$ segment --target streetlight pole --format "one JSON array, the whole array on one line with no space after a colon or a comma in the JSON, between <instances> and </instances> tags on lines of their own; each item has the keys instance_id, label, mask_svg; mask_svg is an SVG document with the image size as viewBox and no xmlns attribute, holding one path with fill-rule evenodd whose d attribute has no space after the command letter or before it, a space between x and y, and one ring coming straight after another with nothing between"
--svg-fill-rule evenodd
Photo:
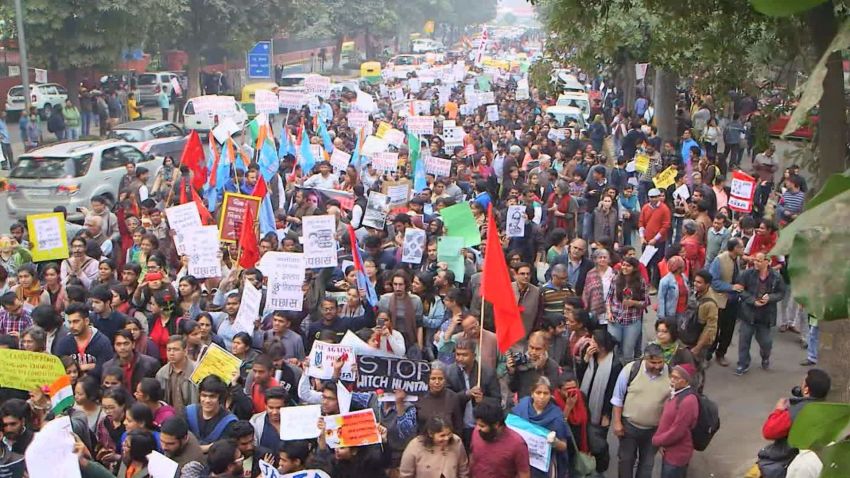
<instances>
[{"instance_id":1,"label":"streetlight pole","mask_svg":"<svg viewBox=\"0 0 850 478\"><path fill-rule=\"evenodd\" d=\"M16 21L17 25L18 41L20 64L20 70L25 102L25 107L22 115L28 115L31 104L31 96L29 86L28 66L26 45L24 29L23 12L21 0L15 0Z\"/></svg>"}]
</instances>

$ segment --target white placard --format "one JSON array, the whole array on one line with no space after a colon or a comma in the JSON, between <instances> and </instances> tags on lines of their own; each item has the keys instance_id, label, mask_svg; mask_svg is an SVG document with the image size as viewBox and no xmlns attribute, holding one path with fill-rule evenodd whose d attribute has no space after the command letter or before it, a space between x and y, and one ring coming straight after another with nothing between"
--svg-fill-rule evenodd
<instances>
[{"instance_id":1,"label":"white placard","mask_svg":"<svg viewBox=\"0 0 850 478\"><path fill-rule=\"evenodd\" d=\"M348 111L347 118L348 124L350 128L358 130L366 125L368 121L368 114L364 112L360 111Z\"/></svg>"},{"instance_id":2,"label":"white placard","mask_svg":"<svg viewBox=\"0 0 850 478\"><path fill-rule=\"evenodd\" d=\"M644 248L641 256L640 261L644 266L648 266L650 262L658 251L657 247L647 244Z\"/></svg>"},{"instance_id":3,"label":"white placard","mask_svg":"<svg viewBox=\"0 0 850 478\"><path fill-rule=\"evenodd\" d=\"M388 214L390 209L390 200L388 196L380 192L372 191L368 195L367 205L362 223L363 225L377 229L383 229Z\"/></svg>"},{"instance_id":4,"label":"white placard","mask_svg":"<svg viewBox=\"0 0 850 478\"><path fill-rule=\"evenodd\" d=\"M20 76L20 66L16 65L8 65L8 73L10 77Z\"/></svg>"},{"instance_id":5,"label":"white placard","mask_svg":"<svg viewBox=\"0 0 850 478\"><path fill-rule=\"evenodd\" d=\"M239 127L231 117L225 116L220 122L212 131L215 138L218 143L223 144L236 133L239 132Z\"/></svg>"},{"instance_id":6,"label":"white placard","mask_svg":"<svg viewBox=\"0 0 850 478\"><path fill-rule=\"evenodd\" d=\"M680 200L685 201L691 196L690 191L687 184L683 184L676 189L673 193L673 197L678 197Z\"/></svg>"},{"instance_id":7,"label":"white placard","mask_svg":"<svg viewBox=\"0 0 850 478\"><path fill-rule=\"evenodd\" d=\"M260 303L262 299L262 292L253 286L253 285L246 277L244 280L241 301L233 326L234 330L248 333L249 335L253 335L255 327L254 322L259 319L260 313Z\"/></svg>"},{"instance_id":8,"label":"white placard","mask_svg":"<svg viewBox=\"0 0 850 478\"><path fill-rule=\"evenodd\" d=\"M481 105L492 104L496 102L495 99L494 92L485 92L477 94L479 104Z\"/></svg>"},{"instance_id":9,"label":"white placard","mask_svg":"<svg viewBox=\"0 0 850 478\"><path fill-rule=\"evenodd\" d=\"M38 240L38 250L45 251L64 247L62 239L62 229L57 215L53 217L46 217L33 220L34 230L34 235Z\"/></svg>"},{"instance_id":10,"label":"white placard","mask_svg":"<svg viewBox=\"0 0 850 478\"><path fill-rule=\"evenodd\" d=\"M415 100L414 103L414 110L417 114L422 115L427 115L431 113L431 102L426 100Z\"/></svg>"},{"instance_id":11,"label":"white placard","mask_svg":"<svg viewBox=\"0 0 850 478\"><path fill-rule=\"evenodd\" d=\"M38 68L34 69L35 73L35 83L47 83L48 81L47 70L43 69L36 69Z\"/></svg>"},{"instance_id":12,"label":"white placard","mask_svg":"<svg viewBox=\"0 0 850 478\"><path fill-rule=\"evenodd\" d=\"M400 207L406 205L408 201L410 193L410 183L406 182L402 182L404 183L387 186L387 195L390 200L390 207L393 208Z\"/></svg>"},{"instance_id":13,"label":"white placard","mask_svg":"<svg viewBox=\"0 0 850 478\"><path fill-rule=\"evenodd\" d=\"M268 278L268 284L265 308L265 313L279 310L302 311L304 295L302 288L305 278L305 261L303 253L275 252L269 251L261 258L259 268Z\"/></svg>"},{"instance_id":14,"label":"white placard","mask_svg":"<svg viewBox=\"0 0 850 478\"><path fill-rule=\"evenodd\" d=\"M434 126L434 116L414 116L406 118L406 125L408 132L415 134L421 134L426 135L433 134Z\"/></svg>"},{"instance_id":15,"label":"white placard","mask_svg":"<svg viewBox=\"0 0 850 478\"><path fill-rule=\"evenodd\" d=\"M389 90L389 95L390 99L394 102L399 101L403 101L405 98L404 92L402 88L400 87L396 87Z\"/></svg>"},{"instance_id":16,"label":"white placard","mask_svg":"<svg viewBox=\"0 0 850 478\"><path fill-rule=\"evenodd\" d=\"M46 423L39 432L35 434L29 446L25 452L26 467L30 477L73 478L80 478L81 474L78 457L74 452L75 441L72 430L70 417L62 416Z\"/></svg>"},{"instance_id":17,"label":"white placard","mask_svg":"<svg viewBox=\"0 0 850 478\"><path fill-rule=\"evenodd\" d=\"M344 151L338 148L335 148L332 153L330 158L330 162L333 167L338 170L343 170L347 168L350 162L351 154Z\"/></svg>"},{"instance_id":18,"label":"white placard","mask_svg":"<svg viewBox=\"0 0 850 478\"><path fill-rule=\"evenodd\" d=\"M439 86L438 89L438 97L440 106L444 106L450 101L452 90L451 86Z\"/></svg>"},{"instance_id":19,"label":"white placard","mask_svg":"<svg viewBox=\"0 0 850 478\"><path fill-rule=\"evenodd\" d=\"M200 279L215 277L221 277L222 273L220 257L221 255L220 248L218 227L214 225L199 227L191 233L192 240L186 243L186 253L189 257L188 274Z\"/></svg>"},{"instance_id":20,"label":"white placard","mask_svg":"<svg viewBox=\"0 0 850 478\"><path fill-rule=\"evenodd\" d=\"M168 227L175 232L173 239L177 253L183 256L186 252L185 242L189 237L190 232L203 226L197 206L193 201L188 203L168 208L165 209Z\"/></svg>"},{"instance_id":21,"label":"white placard","mask_svg":"<svg viewBox=\"0 0 850 478\"><path fill-rule=\"evenodd\" d=\"M452 148L463 145L463 138L466 133L463 127L447 127L444 125L442 137L446 148Z\"/></svg>"},{"instance_id":22,"label":"white placard","mask_svg":"<svg viewBox=\"0 0 850 478\"><path fill-rule=\"evenodd\" d=\"M341 414L345 414L350 412L351 402L352 398L352 394L345 386L341 381L336 381L337 393L337 399L339 410Z\"/></svg>"},{"instance_id":23,"label":"white placard","mask_svg":"<svg viewBox=\"0 0 850 478\"><path fill-rule=\"evenodd\" d=\"M344 363L340 372L339 379L345 381L353 381L355 378L353 371L353 367L356 362L356 358L351 347L336 344L332 344L316 340L313 345L309 355L309 366L307 372L308 376L324 380L329 380L333 378L333 364L337 359L344 358Z\"/></svg>"},{"instance_id":24,"label":"white placard","mask_svg":"<svg viewBox=\"0 0 850 478\"><path fill-rule=\"evenodd\" d=\"M553 141L564 140L566 139L565 129L560 129L554 128L550 129L547 135L547 139L549 139Z\"/></svg>"},{"instance_id":25,"label":"white placard","mask_svg":"<svg viewBox=\"0 0 850 478\"><path fill-rule=\"evenodd\" d=\"M410 92L413 93L417 93L420 91L421 87L421 83L420 79L416 78L410 78L408 81L408 87Z\"/></svg>"},{"instance_id":26,"label":"white placard","mask_svg":"<svg viewBox=\"0 0 850 478\"><path fill-rule=\"evenodd\" d=\"M753 189L755 186L755 182L740 179L733 177L730 186L730 196L735 196L741 198L747 198L752 197L753 193Z\"/></svg>"},{"instance_id":27,"label":"white placard","mask_svg":"<svg viewBox=\"0 0 850 478\"><path fill-rule=\"evenodd\" d=\"M193 107L196 114L206 114L210 113L217 114L232 113L233 109L233 98L229 96L209 95L191 99Z\"/></svg>"},{"instance_id":28,"label":"white placard","mask_svg":"<svg viewBox=\"0 0 850 478\"><path fill-rule=\"evenodd\" d=\"M451 170L451 160L430 156L425 157L425 170L426 174L432 174L436 177L449 177Z\"/></svg>"},{"instance_id":29,"label":"white placard","mask_svg":"<svg viewBox=\"0 0 850 478\"><path fill-rule=\"evenodd\" d=\"M526 218L525 214L526 206L520 205L508 206L506 225L506 232L508 237L523 237L525 233Z\"/></svg>"},{"instance_id":30,"label":"white placard","mask_svg":"<svg viewBox=\"0 0 850 478\"><path fill-rule=\"evenodd\" d=\"M177 462L156 451L154 451L147 455L148 463L147 470L151 478L174 478L177 472L179 466Z\"/></svg>"},{"instance_id":31,"label":"white placard","mask_svg":"<svg viewBox=\"0 0 850 478\"><path fill-rule=\"evenodd\" d=\"M309 76L304 81L305 92L309 95L319 96L325 98L330 95L331 85L330 78L317 75Z\"/></svg>"},{"instance_id":32,"label":"white placard","mask_svg":"<svg viewBox=\"0 0 850 478\"><path fill-rule=\"evenodd\" d=\"M279 97L273 92L269 90L256 90L254 100L256 113L275 114L279 113L280 109L280 104Z\"/></svg>"},{"instance_id":33,"label":"white placard","mask_svg":"<svg viewBox=\"0 0 850 478\"><path fill-rule=\"evenodd\" d=\"M281 108L288 109L299 109L303 107L306 102L306 95L300 92L290 91L278 91L278 98Z\"/></svg>"},{"instance_id":34,"label":"white placard","mask_svg":"<svg viewBox=\"0 0 850 478\"><path fill-rule=\"evenodd\" d=\"M493 122L498 121L499 119L499 114L498 105L492 104L494 105L488 105L487 108L487 120Z\"/></svg>"},{"instance_id":35,"label":"white placard","mask_svg":"<svg viewBox=\"0 0 850 478\"><path fill-rule=\"evenodd\" d=\"M375 153L386 151L389 145L386 140L373 135L369 135L363 142L361 149L361 155L363 156L372 157Z\"/></svg>"},{"instance_id":36,"label":"white placard","mask_svg":"<svg viewBox=\"0 0 850 478\"><path fill-rule=\"evenodd\" d=\"M456 120L443 120L442 127L444 130L449 128L453 128L457 127Z\"/></svg>"},{"instance_id":37,"label":"white placard","mask_svg":"<svg viewBox=\"0 0 850 478\"><path fill-rule=\"evenodd\" d=\"M405 138L405 134L401 131L393 128L384 133L384 139L388 144L393 146L398 147L404 142Z\"/></svg>"},{"instance_id":38,"label":"white placard","mask_svg":"<svg viewBox=\"0 0 850 478\"><path fill-rule=\"evenodd\" d=\"M313 439L319 437L318 421L321 416L321 405L304 405L300 406L284 407L280 409L280 415L281 423L286 425L280 428L280 440L296 440Z\"/></svg>"},{"instance_id":39,"label":"white placard","mask_svg":"<svg viewBox=\"0 0 850 478\"><path fill-rule=\"evenodd\" d=\"M382 172L393 172L397 171L398 165L398 152L380 152L372 155L372 164L375 169Z\"/></svg>"},{"instance_id":40,"label":"white placard","mask_svg":"<svg viewBox=\"0 0 850 478\"><path fill-rule=\"evenodd\" d=\"M519 89L519 87L516 91L515 98L517 100L526 100L530 99L530 94L529 89Z\"/></svg>"},{"instance_id":41,"label":"white placard","mask_svg":"<svg viewBox=\"0 0 850 478\"><path fill-rule=\"evenodd\" d=\"M336 227L336 217L333 215L321 215L317 216L306 216L302 218L302 225L304 244L304 250L305 264L307 268L314 268L335 267L337 264L337 247L335 235Z\"/></svg>"},{"instance_id":42,"label":"white placard","mask_svg":"<svg viewBox=\"0 0 850 478\"><path fill-rule=\"evenodd\" d=\"M425 249L426 233L424 230L409 227L405 229L405 233L403 247L402 262L414 264L417 264L421 263L423 254Z\"/></svg>"},{"instance_id":43,"label":"white placard","mask_svg":"<svg viewBox=\"0 0 850 478\"><path fill-rule=\"evenodd\" d=\"M476 106L471 104L463 104L461 105L460 106L459 111L462 116L466 116L473 115L475 110Z\"/></svg>"}]
</instances>

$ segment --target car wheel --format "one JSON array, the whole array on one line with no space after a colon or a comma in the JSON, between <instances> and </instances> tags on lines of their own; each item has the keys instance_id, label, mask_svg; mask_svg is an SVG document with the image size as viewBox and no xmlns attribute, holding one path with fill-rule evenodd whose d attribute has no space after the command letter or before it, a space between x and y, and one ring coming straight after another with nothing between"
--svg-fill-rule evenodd
<instances>
[{"instance_id":1,"label":"car wheel","mask_svg":"<svg viewBox=\"0 0 850 478\"><path fill-rule=\"evenodd\" d=\"M52 113L52 106L49 104L45 104L41 110L41 118L44 120L48 120Z\"/></svg>"}]
</instances>

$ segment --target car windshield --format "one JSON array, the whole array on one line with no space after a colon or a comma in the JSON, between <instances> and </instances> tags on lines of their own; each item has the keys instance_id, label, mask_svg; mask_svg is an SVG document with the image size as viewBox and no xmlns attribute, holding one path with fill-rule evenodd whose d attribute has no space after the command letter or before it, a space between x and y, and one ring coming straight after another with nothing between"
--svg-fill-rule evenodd
<instances>
[{"instance_id":1,"label":"car windshield","mask_svg":"<svg viewBox=\"0 0 850 478\"><path fill-rule=\"evenodd\" d=\"M142 86L143 85L151 85L155 83L157 75L153 74L143 74L145 75L140 75L138 79L138 85Z\"/></svg>"},{"instance_id":2,"label":"car windshield","mask_svg":"<svg viewBox=\"0 0 850 478\"><path fill-rule=\"evenodd\" d=\"M108 137L112 139L118 139L123 140L129 142L139 142L144 140L145 135L143 130L135 129L114 129L109 132Z\"/></svg>"},{"instance_id":3,"label":"car windshield","mask_svg":"<svg viewBox=\"0 0 850 478\"><path fill-rule=\"evenodd\" d=\"M22 86L16 86L9 89L8 96L14 96L16 97L23 96L23 90Z\"/></svg>"},{"instance_id":4,"label":"car windshield","mask_svg":"<svg viewBox=\"0 0 850 478\"><path fill-rule=\"evenodd\" d=\"M55 179L71 177L83 177L87 172L92 159L92 153L73 157L48 157L26 156L20 157L18 163L10 174L10 178L29 179Z\"/></svg>"},{"instance_id":5,"label":"car windshield","mask_svg":"<svg viewBox=\"0 0 850 478\"><path fill-rule=\"evenodd\" d=\"M302 85L304 81L304 78L296 77L289 78L282 78L280 82L280 86L285 87L290 87Z\"/></svg>"},{"instance_id":6,"label":"car windshield","mask_svg":"<svg viewBox=\"0 0 850 478\"><path fill-rule=\"evenodd\" d=\"M414 65L414 57L410 56L400 56L402 57L397 57L394 62L395 65Z\"/></svg>"}]
</instances>

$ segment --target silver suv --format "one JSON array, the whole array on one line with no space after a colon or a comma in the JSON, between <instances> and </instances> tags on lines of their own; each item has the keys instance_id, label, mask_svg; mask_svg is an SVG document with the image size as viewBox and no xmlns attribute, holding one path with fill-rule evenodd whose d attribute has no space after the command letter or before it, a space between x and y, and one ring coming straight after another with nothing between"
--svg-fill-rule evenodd
<instances>
[{"instance_id":1,"label":"silver suv","mask_svg":"<svg viewBox=\"0 0 850 478\"><path fill-rule=\"evenodd\" d=\"M98 195L105 196L112 204L116 200L121 179L126 173L125 164L131 163L148 168L152 179L162 163L162 158L144 154L134 146L124 141L75 141L58 143L33 150L19 157L9 175L9 190L7 205L12 219L24 219L27 215L52 211L55 206L63 205L71 215L80 207L88 207L93 196Z\"/></svg>"}]
</instances>

